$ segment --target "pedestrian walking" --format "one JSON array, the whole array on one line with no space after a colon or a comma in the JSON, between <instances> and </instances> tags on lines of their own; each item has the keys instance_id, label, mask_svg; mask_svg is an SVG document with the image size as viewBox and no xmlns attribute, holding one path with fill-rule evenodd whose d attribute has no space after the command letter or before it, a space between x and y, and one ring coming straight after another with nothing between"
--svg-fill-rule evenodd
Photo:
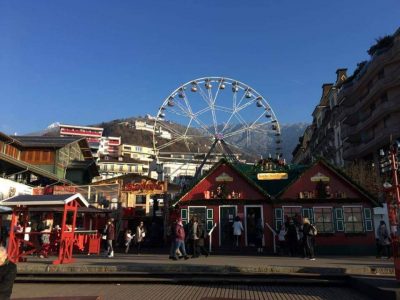
<instances>
[{"instance_id":1,"label":"pedestrian walking","mask_svg":"<svg viewBox=\"0 0 400 300\"><path fill-rule=\"evenodd\" d=\"M175 244L174 255L173 260L178 260L177 255L177 253L178 248L182 255L185 260L189 258L187 255L185 247L185 232L181 218L179 218L175 227Z\"/></svg>"},{"instance_id":2,"label":"pedestrian walking","mask_svg":"<svg viewBox=\"0 0 400 300\"><path fill-rule=\"evenodd\" d=\"M390 249L391 240L385 221L381 220L380 223L379 227L377 228L378 246L378 257L384 258L388 258L388 260L391 256Z\"/></svg>"},{"instance_id":3,"label":"pedestrian walking","mask_svg":"<svg viewBox=\"0 0 400 300\"><path fill-rule=\"evenodd\" d=\"M199 256L198 249L198 239L199 241L198 232L198 227L199 225L197 216L193 217L191 233L192 248L192 258L196 258Z\"/></svg>"},{"instance_id":4,"label":"pedestrian walking","mask_svg":"<svg viewBox=\"0 0 400 300\"><path fill-rule=\"evenodd\" d=\"M167 230L167 236L170 242L170 248L169 255L169 259L173 259L175 255L174 250L175 252L175 238L176 240L175 232L175 228L177 223L176 222L178 221L174 220L170 225Z\"/></svg>"},{"instance_id":5,"label":"pedestrian walking","mask_svg":"<svg viewBox=\"0 0 400 300\"><path fill-rule=\"evenodd\" d=\"M143 220L141 221L137 227L135 236L137 249L137 254L141 254L140 253L141 246L144 241L146 237L146 231Z\"/></svg>"},{"instance_id":6,"label":"pedestrian walking","mask_svg":"<svg viewBox=\"0 0 400 300\"><path fill-rule=\"evenodd\" d=\"M43 230L41 232L41 243L40 258L47 258L50 250L50 228L49 226L45 226Z\"/></svg>"},{"instance_id":7,"label":"pedestrian walking","mask_svg":"<svg viewBox=\"0 0 400 300\"><path fill-rule=\"evenodd\" d=\"M197 243L198 247L198 251L199 255L202 254L206 256L207 257L209 256L209 252L208 251L205 247L205 239L206 239L208 235L207 232L202 224L202 222L199 222L198 227L198 241Z\"/></svg>"},{"instance_id":8,"label":"pedestrian walking","mask_svg":"<svg viewBox=\"0 0 400 300\"><path fill-rule=\"evenodd\" d=\"M9 300L11 296L14 282L16 276L17 270L17 269L16 265L12 262L8 260L7 250L2 246L0 246L0 299L3 300Z\"/></svg>"},{"instance_id":9,"label":"pedestrian walking","mask_svg":"<svg viewBox=\"0 0 400 300\"><path fill-rule=\"evenodd\" d=\"M290 217L287 228L286 238L288 246L289 256L295 256L297 255L297 251L299 240L299 235L297 226L295 224L294 220L291 218Z\"/></svg>"},{"instance_id":10,"label":"pedestrian walking","mask_svg":"<svg viewBox=\"0 0 400 300\"><path fill-rule=\"evenodd\" d=\"M125 253L127 254L129 252L130 246L132 241L135 236L136 235L132 235L132 231L130 229L126 230L124 237L126 249L125 247Z\"/></svg>"},{"instance_id":11,"label":"pedestrian walking","mask_svg":"<svg viewBox=\"0 0 400 300\"><path fill-rule=\"evenodd\" d=\"M257 248L257 253L261 253L263 252L263 248L262 243L264 235L264 228L261 217L256 221L255 233L254 242L255 240L255 245Z\"/></svg>"},{"instance_id":12,"label":"pedestrian walking","mask_svg":"<svg viewBox=\"0 0 400 300\"><path fill-rule=\"evenodd\" d=\"M116 234L115 233L114 219L112 218L108 220L106 230L107 248L107 257L111 258L114 257L113 243L115 239Z\"/></svg>"},{"instance_id":13,"label":"pedestrian walking","mask_svg":"<svg viewBox=\"0 0 400 300\"><path fill-rule=\"evenodd\" d=\"M304 218L303 221L303 226L302 230L303 236L302 240L303 244L304 257L309 259L311 260L315 260L314 253L314 235L315 237L314 231L316 231L315 226L311 224L308 218Z\"/></svg>"},{"instance_id":14,"label":"pedestrian walking","mask_svg":"<svg viewBox=\"0 0 400 300\"><path fill-rule=\"evenodd\" d=\"M234 245L235 247L239 247L239 243L240 241L241 235L244 230L242 223L239 216L236 216L234 220L234 222L232 226L233 228L234 241Z\"/></svg>"}]
</instances>

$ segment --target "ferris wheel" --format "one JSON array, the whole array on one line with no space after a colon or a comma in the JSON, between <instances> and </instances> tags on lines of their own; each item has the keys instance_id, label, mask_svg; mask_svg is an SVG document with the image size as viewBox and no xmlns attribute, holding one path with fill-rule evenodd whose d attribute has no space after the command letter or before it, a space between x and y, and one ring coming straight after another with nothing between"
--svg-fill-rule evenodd
<instances>
[{"instance_id":1,"label":"ferris wheel","mask_svg":"<svg viewBox=\"0 0 400 300\"><path fill-rule=\"evenodd\" d=\"M176 88L163 102L158 111L154 123L153 132L153 145L156 156L163 152L179 152L206 153L212 151L234 155L240 154L258 158L269 154L281 158L281 130L276 116L267 100L253 88L246 84L234 79L222 77L205 77L190 81Z\"/></svg>"}]
</instances>

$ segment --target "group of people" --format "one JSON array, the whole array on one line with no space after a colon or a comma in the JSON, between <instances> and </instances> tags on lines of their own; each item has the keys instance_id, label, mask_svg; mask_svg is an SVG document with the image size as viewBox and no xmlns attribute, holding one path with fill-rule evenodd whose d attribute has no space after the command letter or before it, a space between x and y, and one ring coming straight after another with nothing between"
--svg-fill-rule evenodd
<instances>
[{"instance_id":1,"label":"group of people","mask_svg":"<svg viewBox=\"0 0 400 300\"><path fill-rule=\"evenodd\" d=\"M168 234L170 241L170 251L169 258L173 260L177 260L181 258L185 259L185 260L189 258L188 253L192 254L192 258L196 258L203 254L207 257L209 256L209 253L205 246L205 240L208 235L206 230L204 227L203 222L195 216L184 226L181 218L179 218L174 222L171 225L169 229Z\"/></svg>"},{"instance_id":2,"label":"group of people","mask_svg":"<svg viewBox=\"0 0 400 300\"><path fill-rule=\"evenodd\" d=\"M248 220L248 240L249 246L253 246L257 247L257 253L262 253L263 249L262 242L264 234L264 227L261 218L255 219L255 214L250 214ZM234 240L234 247L239 247L241 242L241 236L244 229L243 225L239 216L236 216L232 225Z\"/></svg>"},{"instance_id":3,"label":"group of people","mask_svg":"<svg viewBox=\"0 0 400 300\"><path fill-rule=\"evenodd\" d=\"M317 230L315 225L311 224L309 218L303 218L302 224L298 222L298 218L294 217L286 218L286 222L282 226L278 234L279 247L279 251L281 255L287 254L290 256L298 256L300 253L305 258L312 260L315 260L314 250L315 242L315 237L317 234Z\"/></svg>"},{"instance_id":4,"label":"group of people","mask_svg":"<svg viewBox=\"0 0 400 300\"><path fill-rule=\"evenodd\" d=\"M132 233L132 229L127 229L124 234L125 253L128 254L131 248L132 243L136 244L137 254L140 254L141 247L146 237L146 229L142 220L136 228L135 233ZM110 258L114 257L114 248L113 244L116 239L116 231L113 217L108 220L106 225L103 231L102 239L106 241L106 257Z\"/></svg>"}]
</instances>

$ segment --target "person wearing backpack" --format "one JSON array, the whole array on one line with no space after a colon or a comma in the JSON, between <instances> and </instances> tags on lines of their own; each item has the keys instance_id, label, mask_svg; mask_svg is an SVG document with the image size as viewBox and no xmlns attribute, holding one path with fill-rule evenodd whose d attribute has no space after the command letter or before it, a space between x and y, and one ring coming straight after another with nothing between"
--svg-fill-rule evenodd
<instances>
[{"instance_id":1,"label":"person wearing backpack","mask_svg":"<svg viewBox=\"0 0 400 300\"><path fill-rule=\"evenodd\" d=\"M305 258L308 259L315 261L314 252L314 238L317 233L317 231L314 225L310 224L310 222L308 218L303 218L303 226L302 228L303 236L302 240L304 255Z\"/></svg>"}]
</instances>

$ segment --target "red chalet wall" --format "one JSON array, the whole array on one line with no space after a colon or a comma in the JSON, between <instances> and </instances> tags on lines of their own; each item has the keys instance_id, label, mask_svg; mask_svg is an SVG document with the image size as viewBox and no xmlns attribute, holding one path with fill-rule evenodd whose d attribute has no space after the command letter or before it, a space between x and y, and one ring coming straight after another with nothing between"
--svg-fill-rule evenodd
<instances>
[{"instance_id":1,"label":"red chalet wall","mask_svg":"<svg viewBox=\"0 0 400 300\"><path fill-rule=\"evenodd\" d=\"M331 196L332 195L337 192L346 192L346 198L352 199L359 198L363 198L365 197L361 194L347 182L342 178L340 177L334 172L321 163L318 163L311 168L304 172L280 197L282 199L298 199L300 192L308 191L312 191L316 190L317 182L312 182L311 177L315 176L319 172L326 176L330 178L329 184Z\"/></svg>"},{"instance_id":2,"label":"red chalet wall","mask_svg":"<svg viewBox=\"0 0 400 300\"><path fill-rule=\"evenodd\" d=\"M257 200L264 199L267 197L258 190L245 179L235 170L226 164L221 164L219 167L206 177L199 182L191 191L182 197L181 201L182 203L189 200L194 200L205 199L204 191L215 191L218 185L223 184L226 192L231 193L232 191L241 193L240 199ZM215 178L219 176L224 173L233 178L233 181L229 182L217 182Z\"/></svg>"}]
</instances>

